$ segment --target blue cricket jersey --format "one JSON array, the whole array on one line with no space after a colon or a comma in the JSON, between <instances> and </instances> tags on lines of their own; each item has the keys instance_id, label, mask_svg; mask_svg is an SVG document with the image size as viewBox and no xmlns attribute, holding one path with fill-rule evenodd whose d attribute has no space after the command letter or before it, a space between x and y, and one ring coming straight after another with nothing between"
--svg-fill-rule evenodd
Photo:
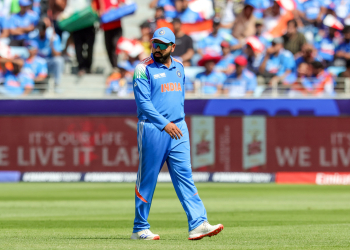
<instances>
[{"instance_id":1,"label":"blue cricket jersey","mask_svg":"<svg viewBox=\"0 0 350 250\"><path fill-rule=\"evenodd\" d=\"M181 120L185 117L184 108L185 89L184 88L185 79L184 68L181 62L171 57L172 61L171 66L168 68L163 64L155 62L152 55L140 62L137 66L134 73L133 86L139 120L148 120L156 126L159 130L163 130L164 128L169 122Z\"/></svg>"}]
</instances>

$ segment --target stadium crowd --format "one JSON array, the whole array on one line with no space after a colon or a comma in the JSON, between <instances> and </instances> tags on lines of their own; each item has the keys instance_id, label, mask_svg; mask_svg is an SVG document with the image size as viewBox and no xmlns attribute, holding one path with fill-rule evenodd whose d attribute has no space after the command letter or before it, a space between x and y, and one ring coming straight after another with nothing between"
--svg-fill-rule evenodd
<instances>
[{"instance_id":1,"label":"stadium crowd","mask_svg":"<svg viewBox=\"0 0 350 250\"><path fill-rule=\"evenodd\" d=\"M350 77L350 0L165 0L150 0L149 7L154 10L154 17L140 24L140 35L132 39L123 37L121 18L133 12L121 14L123 7L132 6L134 2L126 0L5 0L0 3L0 49L1 79L0 94L5 95L26 95L32 92L35 86L47 82L48 76L53 76L56 92L60 93L60 82L65 62L73 56L78 62L77 76L92 73L93 51L96 32L96 22L91 22L88 27L79 27L72 31L63 27L62 22L75 13L84 11L88 7L95 13L100 23L99 27L104 33L106 49L110 64L113 69L106 82L106 94L121 97L132 96L132 78L134 69L139 62L151 54L151 36L158 26L167 26L174 31L176 38L176 49L172 55L184 63L186 75L186 92L191 93L199 93L214 96L240 97L247 96L257 96L263 92L267 93L277 87L282 92L292 96L331 96L335 94L336 83L335 77ZM109 13L119 9L117 20ZM75 48L74 53L70 52L71 47Z\"/></svg>"}]
</instances>

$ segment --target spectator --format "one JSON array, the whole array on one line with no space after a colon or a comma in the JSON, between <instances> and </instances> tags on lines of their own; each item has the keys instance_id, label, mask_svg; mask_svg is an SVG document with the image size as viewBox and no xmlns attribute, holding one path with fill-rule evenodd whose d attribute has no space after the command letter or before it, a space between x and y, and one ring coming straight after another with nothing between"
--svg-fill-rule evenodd
<instances>
[{"instance_id":1,"label":"spectator","mask_svg":"<svg viewBox=\"0 0 350 250\"><path fill-rule=\"evenodd\" d=\"M214 18L213 23L213 30L211 34L199 41L197 45L198 49L197 52L201 55L212 53L216 54L221 53L221 44L224 40L225 41L229 42L231 51L234 51L240 49L243 45L239 44L238 40L231 36L230 34L224 33L219 32L220 24L220 19L216 18Z\"/></svg>"},{"instance_id":2,"label":"spectator","mask_svg":"<svg viewBox=\"0 0 350 250\"><path fill-rule=\"evenodd\" d=\"M324 68L321 62L315 61L311 63L312 75L313 73L312 85L313 89L310 93L310 94L319 96L322 95L333 95L334 93L334 82L332 77L330 73L324 70Z\"/></svg>"},{"instance_id":3,"label":"spectator","mask_svg":"<svg viewBox=\"0 0 350 250\"><path fill-rule=\"evenodd\" d=\"M339 76L340 77L346 78L350 78L350 60L346 60L346 70L340 73Z\"/></svg>"},{"instance_id":4,"label":"spectator","mask_svg":"<svg viewBox=\"0 0 350 250\"><path fill-rule=\"evenodd\" d=\"M201 89L201 93L215 95L219 95L222 91L223 84L226 78L225 74L218 72L214 70L215 66L216 63L220 60L220 56L207 54L202 57L202 58L198 63L199 66L203 66L205 67L205 71L196 75L196 82L200 83Z\"/></svg>"},{"instance_id":5,"label":"spectator","mask_svg":"<svg viewBox=\"0 0 350 250\"><path fill-rule=\"evenodd\" d=\"M67 5L67 0L49 0L48 17L53 21L53 25L56 33L60 38L61 40L63 31L59 28L57 19L59 15L63 12Z\"/></svg>"},{"instance_id":6,"label":"spectator","mask_svg":"<svg viewBox=\"0 0 350 250\"><path fill-rule=\"evenodd\" d=\"M237 16L233 29L232 35L242 43L244 42L244 39L255 34L256 32L255 27L256 19L254 15L253 14L254 9L256 5L256 1L252 0L245 0L245 4L243 9L241 13Z\"/></svg>"},{"instance_id":7,"label":"spectator","mask_svg":"<svg viewBox=\"0 0 350 250\"><path fill-rule=\"evenodd\" d=\"M283 82L295 69L295 61L293 55L290 51L283 49L283 38L279 37L274 39L271 47L266 50L266 54L259 68L259 71L262 76L268 77L272 77L270 84L279 82Z\"/></svg>"},{"instance_id":8,"label":"spectator","mask_svg":"<svg viewBox=\"0 0 350 250\"><path fill-rule=\"evenodd\" d=\"M232 74L235 68L234 61L235 57L232 53L231 55L230 47L230 44L226 41L221 42L222 54L223 55L220 61L217 63L215 68L217 71L225 73L227 75Z\"/></svg>"},{"instance_id":9,"label":"spectator","mask_svg":"<svg viewBox=\"0 0 350 250\"><path fill-rule=\"evenodd\" d=\"M32 0L32 10L39 16L37 17L41 17L42 13L41 12L41 0Z\"/></svg>"},{"instance_id":10,"label":"spectator","mask_svg":"<svg viewBox=\"0 0 350 250\"><path fill-rule=\"evenodd\" d=\"M294 55L301 51L302 47L306 42L305 36L301 33L297 31L297 22L293 19L291 20L289 20L287 24L287 33L283 36L284 42L284 48L292 52L293 54Z\"/></svg>"},{"instance_id":11,"label":"spectator","mask_svg":"<svg viewBox=\"0 0 350 250\"><path fill-rule=\"evenodd\" d=\"M37 57L38 49L38 45L37 41L33 40L31 41L27 41L26 40L25 45L28 50L29 54L29 56L25 61L23 68L25 73L29 73L30 74L30 78L34 79L34 82L44 82L47 77L48 73L48 69L46 60L38 56Z\"/></svg>"},{"instance_id":12,"label":"spectator","mask_svg":"<svg viewBox=\"0 0 350 250\"><path fill-rule=\"evenodd\" d=\"M165 18L164 14L165 12L163 7L159 6L157 6L155 10L155 13L154 18L148 20L148 21L150 25L151 32L149 33L153 34L157 28L157 21L161 19L163 19Z\"/></svg>"},{"instance_id":13,"label":"spectator","mask_svg":"<svg viewBox=\"0 0 350 250\"><path fill-rule=\"evenodd\" d=\"M31 93L34 87L34 83L33 79L29 77L29 75L21 72L21 68L22 68L24 63L22 59L16 59L12 60L3 58L0 58L1 67L5 70L5 80L4 85L0 87L0 93L7 96L25 96Z\"/></svg>"},{"instance_id":14,"label":"spectator","mask_svg":"<svg viewBox=\"0 0 350 250\"><path fill-rule=\"evenodd\" d=\"M178 18L174 18L172 23L176 40L176 46L175 50L172 54L172 56L177 57L179 57L183 63L184 66L191 66L191 61L190 61L194 54L193 43L192 38L187 35L183 32L181 28L182 28L181 20Z\"/></svg>"},{"instance_id":15,"label":"spectator","mask_svg":"<svg viewBox=\"0 0 350 250\"><path fill-rule=\"evenodd\" d=\"M258 19L262 19L263 17L264 11L270 7L271 5L271 1L269 0L259 0L257 1L256 2L254 12L253 12L255 17Z\"/></svg>"},{"instance_id":16,"label":"spectator","mask_svg":"<svg viewBox=\"0 0 350 250\"><path fill-rule=\"evenodd\" d=\"M132 76L133 69L129 62L127 61L123 61L119 63L118 64L119 72L115 72L110 75L107 80L107 85L106 94L114 94L118 96L119 97L124 97L129 96L133 93Z\"/></svg>"},{"instance_id":17,"label":"spectator","mask_svg":"<svg viewBox=\"0 0 350 250\"><path fill-rule=\"evenodd\" d=\"M245 49L245 53L247 56L247 69L257 75L259 74L259 66L260 66L264 56L263 52L265 51L265 47L261 41L256 37L249 37L247 40L246 48Z\"/></svg>"},{"instance_id":18,"label":"spectator","mask_svg":"<svg viewBox=\"0 0 350 250\"><path fill-rule=\"evenodd\" d=\"M101 27L104 32L105 46L111 66L116 69L117 63L118 60L116 52L116 48L118 41L122 35L122 31L121 20L117 20L112 22L104 24L101 24ZM88 43L91 48L89 51L91 55L85 62L85 66L82 65L82 71L87 68L89 69L91 67L92 59L93 46L95 38L95 31L94 27L90 27L87 31L90 33L85 35L85 39L80 42L84 43ZM100 15L108 11L113 8L118 8L119 4L125 2L121 0L96 0L96 5Z\"/></svg>"},{"instance_id":19,"label":"spectator","mask_svg":"<svg viewBox=\"0 0 350 250\"><path fill-rule=\"evenodd\" d=\"M180 19L182 23L196 23L200 22L204 20L198 12L194 12L192 9L188 8L188 5L189 1L187 0L175 0L175 6L177 13L176 17Z\"/></svg>"},{"instance_id":20,"label":"spectator","mask_svg":"<svg viewBox=\"0 0 350 250\"><path fill-rule=\"evenodd\" d=\"M345 61L350 59L350 26L346 26L343 31L344 41L338 46L337 47L335 51L335 57L343 60L343 65L345 65Z\"/></svg>"},{"instance_id":21,"label":"spectator","mask_svg":"<svg viewBox=\"0 0 350 250\"><path fill-rule=\"evenodd\" d=\"M296 18L299 23L299 25L308 26L317 26L322 23L321 22L326 9L325 1L319 0L308 0L304 1L298 1L300 2L297 7L297 16ZM299 16L300 20L298 18Z\"/></svg>"},{"instance_id":22,"label":"spectator","mask_svg":"<svg viewBox=\"0 0 350 250\"><path fill-rule=\"evenodd\" d=\"M176 9L174 5L174 1L172 0L152 0L149 6L153 9L153 8L158 7L162 7L164 11L164 14L165 18L172 18L176 17L177 13Z\"/></svg>"},{"instance_id":23,"label":"spectator","mask_svg":"<svg viewBox=\"0 0 350 250\"><path fill-rule=\"evenodd\" d=\"M140 36L139 40L142 45L144 49L144 52L148 55L152 54L151 53L151 43L150 41L152 37L151 31L150 24L147 20L140 25L141 34L141 38Z\"/></svg>"},{"instance_id":24,"label":"spectator","mask_svg":"<svg viewBox=\"0 0 350 250\"><path fill-rule=\"evenodd\" d=\"M240 97L252 95L257 85L257 82L256 77L253 73L246 69L247 63L247 59L243 56L238 56L234 61L235 65L235 69L236 69L234 73L228 76L224 84L224 93L229 95L231 97Z\"/></svg>"},{"instance_id":25,"label":"spectator","mask_svg":"<svg viewBox=\"0 0 350 250\"><path fill-rule=\"evenodd\" d=\"M60 83L64 65L64 60L61 54L61 42L59 36L56 34L51 32L47 28L46 24L41 20L38 25L39 34L32 39L38 43L38 55L46 60L49 74L54 76L55 90L57 93L61 92L59 88Z\"/></svg>"},{"instance_id":26,"label":"spectator","mask_svg":"<svg viewBox=\"0 0 350 250\"><path fill-rule=\"evenodd\" d=\"M297 69L298 68L300 64L305 62L305 63L309 64L314 61L322 61L322 59L317 53L317 49L316 51L312 44L305 43L302 47L301 51L301 55L295 60L296 64Z\"/></svg>"},{"instance_id":27,"label":"spectator","mask_svg":"<svg viewBox=\"0 0 350 250\"><path fill-rule=\"evenodd\" d=\"M340 43L340 36L336 30L336 29L332 27L328 27L323 33L316 38L315 48L318 50L318 54L322 59L325 65L329 66L330 65L331 65L334 59L335 49Z\"/></svg>"},{"instance_id":28,"label":"spectator","mask_svg":"<svg viewBox=\"0 0 350 250\"><path fill-rule=\"evenodd\" d=\"M72 34L74 41L76 56L78 63L78 77L81 77L87 73L91 73L91 69L93 61L93 49L95 41L95 37L96 31L94 26L92 26L76 31L72 32ZM112 53L111 49L115 46L111 46L113 47L108 47L107 52L109 58L112 65L113 65L112 60L116 60L114 55L115 53L115 47ZM108 39L108 44L113 39Z\"/></svg>"},{"instance_id":29,"label":"spectator","mask_svg":"<svg viewBox=\"0 0 350 250\"><path fill-rule=\"evenodd\" d=\"M350 17L350 2L347 0L327 0L325 1L324 1L327 8L329 12L335 16L343 23L347 20L346 19Z\"/></svg>"},{"instance_id":30,"label":"spectator","mask_svg":"<svg viewBox=\"0 0 350 250\"><path fill-rule=\"evenodd\" d=\"M8 25L7 25L10 31L11 37L11 41L10 45L13 46L23 46L23 42L29 38L28 34L33 31L34 31L35 27L39 20L39 18L37 14L31 10L30 11L31 1L29 0L19 0L20 10L20 12L16 14L13 14L8 21Z\"/></svg>"},{"instance_id":31,"label":"spectator","mask_svg":"<svg viewBox=\"0 0 350 250\"><path fill-rule=\"evenodd\" d=\"M256 19L255 28L256 30L255 37L259 39L266 49L267 48L271 46L271 42L263 35L264 25L264 20L262 19Z\"/></svg>"},{"instance_id":32,"label":"spectator","mask_svg":"<svg viewBox=\"0 0 350 250\"><path fill-rule=\"evenodd\" d=\"M289 94L290 97L294 97L302 95L306 95L310 92L312 91L312 83L309 77L311 76L310 67L311 66L307 63L303 62L298 66L297 73L297 77L296 81L292 84L290 89Z\"/></svg>"}]
</instances>

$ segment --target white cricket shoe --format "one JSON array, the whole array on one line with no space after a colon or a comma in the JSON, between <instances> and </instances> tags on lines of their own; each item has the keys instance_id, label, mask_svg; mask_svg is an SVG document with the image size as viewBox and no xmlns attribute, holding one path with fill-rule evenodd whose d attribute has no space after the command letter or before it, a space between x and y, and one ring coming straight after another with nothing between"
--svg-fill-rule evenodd
<instances>
[{"instance_id":1,"label":"white cricket shoe","mask_svg":"<svg viewBox=\"0 0 350 250\"><path fill-rule=\"evenodd\" d=\"M210 237L216 235L221 232L224 228L225 227L221 224L215 225L213 226L209 224L210 223L206 221L201 224L201 225L189 232L189 240L199 240L203 238L208 236Z\"/></svg>"},{"instance_id":2,"label":"white cricket shoe","mask_svg":"<svg viewBox=\"0 0 350 250\"><path fill-rule=\"evenodd\" d=\"M140 231L136 233L132 233L131 239L136 240L159 240L160 238L160 236L156 234L153 234L149 229L145 229L145 230Z\"/></svg>"}]
</instances>

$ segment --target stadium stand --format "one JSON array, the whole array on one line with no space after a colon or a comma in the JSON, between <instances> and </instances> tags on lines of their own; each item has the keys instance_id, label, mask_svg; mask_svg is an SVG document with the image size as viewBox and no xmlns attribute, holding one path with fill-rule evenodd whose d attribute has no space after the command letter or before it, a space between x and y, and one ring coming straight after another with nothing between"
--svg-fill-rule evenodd
<instances>
[{"instance_id":1,"label":"stadium stand","mask_svg":"<svg viewBox=\"0 0 350 250\"><path fill-rule=\"evenodd\" d=\"M317 0L168 0L137 1L81 0L16 0L1 1L0 25L1 29L0 38L1 74L0 98L83 98L133 98L131 83L133 71L138 62L149 55L151 45L149 41L152 32L159 26L165 26L175 31L180 50L174 54L180 60L184 61L188 87L186 89L189 98L253 98L280 97L294 98L315 97L346 97L350 95L349 65L350 56L350 2L334 0L321 1ZM254 84L247 85L250 79L254 79ZM228 80L236 86L228 87ZM244 67L243 73L236 69Z\"/></svg>"}]
</instances>

